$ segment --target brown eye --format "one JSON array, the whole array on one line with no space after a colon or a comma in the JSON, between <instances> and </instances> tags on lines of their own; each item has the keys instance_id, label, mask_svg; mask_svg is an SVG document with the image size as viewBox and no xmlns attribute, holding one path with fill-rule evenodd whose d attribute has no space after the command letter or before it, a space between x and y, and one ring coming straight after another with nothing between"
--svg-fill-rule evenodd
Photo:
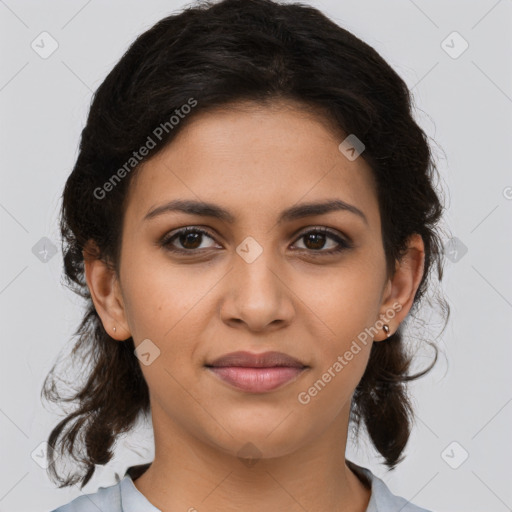
<instances>
[{"instance_id":1,"label":"brown eye","mask_svg":"<svg viewBox=\"0 0 512 512\"><path fill-rule=\"evenodd\" d=\"M304 245L309 249L322 249L324 246L328 237L323 233L312 232L303 236L304 241Z\"/></svg>"},{"instance_id":2,"label":"brown eye","mask_svg":"<svg viewBox=\"0 0 512 512\"><path fill-rule=\"evenodd\" d=\"M189 232L178 235L177 239L181 245L187 249L197 249L200 245L203 236L204 235L200 233Z\"/></svg>"},{"instance_id":3,"label":"brown eye","mask_svg":"<svg viewBox=\"0 0 512 512\"><path fill-rule=\"evenodd\" d=\"M203 245L207 239L214 241L213 236L205 230L195 227L187 227L168 234L161 240L160 245L170 252L186 254L198 253L215 247L214 245ZM303 247L297 248L316 256L322 255L326 256L341 252L352 247L352 243L346 240L327 228L315 228L303 233L297 240L303 239Z\"/></svg>"},{"instance_id":4,"label":"brown eye","mask_svg":"<svg viewBox=\"0 0 512 512\"><path fill-rule=\"evenodd\" d=\"M202 229L193 227L187 227L171 234L165 236L161 242L161 246L165 247L168 251L185 253L200 252L197 250L210 248L212 247L200 247L204 241L205 237L213 241L213 237L206 231ZM178 244L182 247L178 247L174 244Z\"/></svg>"},{"instance_id":5,"label":"brown eye","mask_svg":"<svg viewBox=\"0 0 512 512\"><path fill-rule=\"evenodd\" d=\"M301 234L298 239L299 240L303 239L304 248L298 247L301 249L326 255L337 253L352 247L351 243L345 240L327 228L316 228ZM329 245L328 250L321 250L325 248L326 244ZM331 240L330 244L327 243Z\"/></svg>"}]
</instances>

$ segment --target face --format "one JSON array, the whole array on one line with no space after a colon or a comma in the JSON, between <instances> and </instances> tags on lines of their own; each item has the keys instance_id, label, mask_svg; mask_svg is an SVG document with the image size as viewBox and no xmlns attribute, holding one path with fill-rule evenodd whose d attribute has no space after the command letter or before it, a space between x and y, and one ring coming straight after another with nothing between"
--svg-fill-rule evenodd
<instances>
[{"instance_id":1,"label":"face","mask_svg":"<svg viewBox=\"0 0 512 512\"><path fill-rule=\"evenodd\" d=\"M116 324L145 356L141 367L150 391L154 429L180 431L226 453L235 454L248 442L256 446L262 458L284 455L307 445L328 429L345 425L352 395L363 374L374 338L385 339L381 324L369 331L397 302L402 292L413 296L415 282L409 290L394 288L387 275L376 190L371 171L361 156L351 161L337 148L343 140L325 121L292 106L270 106L201 113L160 153L144 164L130 187L122 233L121 262L113 293L120 308L100 306L106 329ZM233 351L263 352L280 351L299 360L306 368L270 391L252 391L230 384L205 365ZM211 209L181 203L181 209L169 204L176 200L214 205ZM402 312L387 322L396 331L399 316L406 314L405 299ZM330 207L306 209L305 205L330 203Z\"/></svg>"}]
</instances>

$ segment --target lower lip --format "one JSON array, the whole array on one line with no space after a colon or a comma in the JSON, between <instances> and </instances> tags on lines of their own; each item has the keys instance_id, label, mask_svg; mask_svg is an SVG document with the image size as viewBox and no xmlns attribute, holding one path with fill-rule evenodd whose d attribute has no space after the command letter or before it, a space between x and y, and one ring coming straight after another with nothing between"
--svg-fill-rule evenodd
<instances>
[{"instance_id":1,"label":"lower lip","mask_svg":"<svg viewBox=\"0 0 512 512\"><path fill-rule=\"evenodd\" d=\"M250 368L248 367L206 367L226 382L244 391L258 393L271 391L279 387L292 380L302 373L307 368L284 367Z\"/></svg>"}]
</instances>

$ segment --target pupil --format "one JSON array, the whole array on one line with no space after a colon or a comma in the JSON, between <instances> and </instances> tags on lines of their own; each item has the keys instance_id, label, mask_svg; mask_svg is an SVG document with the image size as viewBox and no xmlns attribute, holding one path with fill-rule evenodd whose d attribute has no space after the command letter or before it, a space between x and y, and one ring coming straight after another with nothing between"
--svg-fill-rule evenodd
<instances>
[{"instance_id":1,"label":"pupil","mask_svg":"<svg viewBox=\"0 0 512 512\"><path fill-rule=\"evenodd\" d=\"M192 249L197 248L200 244L201 243L197 243L200 239L202 235L199 233L187 233L180 236L180 242L184 247L188 249ZM192 241L192 247L191 247L187 245L189 240ZM196 244L194 246L194 242L195 240Z\"/></svg>"},{"instance_id":2,"label":"pupil","mask_svg":"<svg viewBox=\"0 0 512 512\"><path fill-rule=\"evenodd\" d=\"M307 247L310 248L317 249L322 248L325 242L325 235L320 233L313 233L306 236L306 240L310 240L313 239L313 247ZM307 242L305 246L308 246Z\"/></svg>"}]
</instances>

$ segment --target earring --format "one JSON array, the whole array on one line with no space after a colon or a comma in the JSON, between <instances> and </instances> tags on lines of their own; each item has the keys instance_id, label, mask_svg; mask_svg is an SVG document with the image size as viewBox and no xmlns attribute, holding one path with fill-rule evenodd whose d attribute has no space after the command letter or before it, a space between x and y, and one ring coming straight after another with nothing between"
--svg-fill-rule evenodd
<instances>
[{"instance_id":1,"label":"earring","mask_svg":"<svg viewBox=\"0 0 512 512\"><path fill-rule=\"evenodd\" d=\"M386 334L386 337L389 338L391 336L389 327L386 323L385 325L384 323L383 328Z\"/></svg>"},{"instance_id":2,"label":"earring","mask_svg":"<svg viewBox=\"0 0 512 512\"><path fill-rule=\"evenodd\" d=\"M113 330L115 332L116 332L116 328L114 325Z\"/></svg>"}]
</instances>

